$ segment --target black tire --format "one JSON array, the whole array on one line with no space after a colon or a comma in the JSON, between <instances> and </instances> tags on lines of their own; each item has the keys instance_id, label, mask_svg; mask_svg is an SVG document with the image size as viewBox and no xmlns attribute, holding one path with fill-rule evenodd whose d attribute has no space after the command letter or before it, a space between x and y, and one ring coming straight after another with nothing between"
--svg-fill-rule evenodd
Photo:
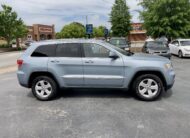
<instances>
[{"instance_id":1,"label":"black tire","mask_svg":"<svg viewBox=\"0 0 190 138\"><path fill-rule=\"evenodd\" d=\"M44 101L52 100L57 95L58 89L56 82L51 78L47 76L39 76L35 78L32 82L32 92L35 97L39 100ZM37 84L38 83L40 82L38 81L43 81L48 82L51 86L51 92L47 97L43 97L39 95L35 88Z\"/></svg>"},{"instance_id":2,"label":"black tire","mask_svg":"<svg viewBox=\"0 0 190 138\"><path fill-rule=\"evenodd\" d=\"M163 84L161 80L157 75L151 74L143 74L145 75L140 75L140 76L136 78L133 84L133 90L135 93L138 99L139 98L140 100L147 101L153 101L158 99L161 95L164 90ZM140 84L143 80L147 80L145 79L150 79L154 80L157 84L158 85L158 89L155 95L151 97L146 97L141 94L139 90Z\"/></svg>"},{"instance_id":3,"label":"black tire","mask_svg":"<svg viewBox=\"0 0 190 138\"><path fill-rule=\"evenodd\" d=\"M183 58L183 54L181 50L178 52L178 57L181 58Z\"/></svg>"}]
</instances>

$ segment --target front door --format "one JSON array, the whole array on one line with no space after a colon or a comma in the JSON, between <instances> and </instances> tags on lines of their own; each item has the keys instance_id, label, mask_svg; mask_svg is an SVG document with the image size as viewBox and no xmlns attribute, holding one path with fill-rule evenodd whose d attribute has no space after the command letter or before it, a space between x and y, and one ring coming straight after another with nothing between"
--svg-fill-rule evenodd
<instances>
[{"instance_id":1,"label":"front door","mask_svg":"<svg viewBox=\"0 0 190 138\"><path fill-rule=\"evenodd\" d=\"M109 50L103 46L96 44L90 43L86 43L88 44L81 44L83 45L83 49L84 57L82 58L84 69L84 83L86 87L106 87L110 88L115 87L122 87L124 82L124 70L123 61L121 57L117 58L118 59L109 58L109 54L110 50Z\"/></svg>"}]
</instances>

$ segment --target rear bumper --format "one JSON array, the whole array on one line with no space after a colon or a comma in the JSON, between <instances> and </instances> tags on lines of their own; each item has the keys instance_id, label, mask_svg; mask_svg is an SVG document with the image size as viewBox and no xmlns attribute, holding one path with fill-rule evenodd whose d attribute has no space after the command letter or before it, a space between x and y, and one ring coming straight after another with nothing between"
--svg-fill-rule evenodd
<instances>
[{"instance_id":1,"label":"rear bumper","mask_svg":"<svg viewBox=\"0 0 190 138\"><path fill-rule=\"evenodd\" d=\"M24 72L20 71L17 71L17 76L19 84L24 87L29 88L27 77L27 76Z\"/></svg>"}]
</instances>

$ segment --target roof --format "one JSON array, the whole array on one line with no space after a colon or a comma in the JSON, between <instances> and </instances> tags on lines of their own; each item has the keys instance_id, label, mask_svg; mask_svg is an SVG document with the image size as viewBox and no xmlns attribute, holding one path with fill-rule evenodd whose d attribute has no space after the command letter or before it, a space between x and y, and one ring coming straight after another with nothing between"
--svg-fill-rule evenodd
<instances>
[{"instance_id":1,"label":"roof","mask_svg":"<svg viewBox=\"0 0 190 138\"><path fill-rule=\"evenodd\" d=\"M177 39L175 40L182 41L190 41L190 39Z\"/></svg>"},{"instance_id":2,"label":"roof","mask_svg":"<svg viewBox=\"0 0 190 138\"><path fill-rule=\"evenodd\" d=\"M35 42L32 44L39 45L52 44L67 43L87 43L98 42L102 42L102 40L90 39L56 39L52 40L46 40Z\"/></svg>"}]
</instances>

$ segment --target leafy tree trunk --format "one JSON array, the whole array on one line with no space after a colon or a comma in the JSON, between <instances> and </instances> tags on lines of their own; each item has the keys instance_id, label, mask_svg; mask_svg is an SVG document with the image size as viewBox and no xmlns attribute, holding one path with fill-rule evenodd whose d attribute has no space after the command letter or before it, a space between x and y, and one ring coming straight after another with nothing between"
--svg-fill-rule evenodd
<instances>
[{"instance_id":1,"label":"leafy tree trunk","mask_svg":"<svg viewBox=\"0 0 190 138\"><path fill-rule=\"evenodd\" d=\"M10 38L6 38L7 43L8 47L11 47L11 39Z\"/></svg>"},{"instance_id":2,"label":"leafy tree trunk","mask_svg":"<svg viewBox=\"0 0 190 138\"><path fill-rule=\"evenodd\" d=\"M131 16L130 14L128 5L127 5L125 0L115 0L115 4L113 5L112 10L110 16L110 21L112 25L111 29L112 31L113 36L126 37L129 33L131 29L131 21L130 23Z\"/></svg>"},{"instance_id":3,"label":"leafy tree trunk","mask_svg":"<svg viewBox=\"0 0 190 138\"><path fill-rule=\"evenodd\" d=\"M19 38L16 38L16 42L17 50L20 46Z\"/></svg>"}]
</instances>

